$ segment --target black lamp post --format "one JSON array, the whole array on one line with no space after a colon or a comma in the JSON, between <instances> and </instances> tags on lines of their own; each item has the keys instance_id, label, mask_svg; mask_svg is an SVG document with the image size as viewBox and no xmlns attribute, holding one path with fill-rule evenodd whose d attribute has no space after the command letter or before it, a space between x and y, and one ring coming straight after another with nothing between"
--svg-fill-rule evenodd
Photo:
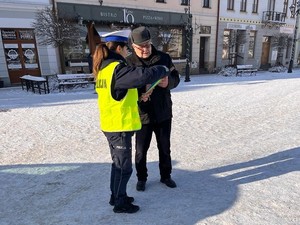
<instances>
[{"instance_id":1,"label":"black lamp post","mask_svg":"<svg viewBox=\"0 0 300 225\"><path fill-rule=\"evenodd\" d=\"M190 12L190 0L188 0L188 8L185 9L185 13L189 16L188 17L187 23L185 27L186 31L186 59L185 76L185 82L189 82L190 80L190 64L191 50L192 26L191 22L192 16Z\"/></svg>"},{"instance_id":2,"label":"black lamp post","mask_svg":"<svg viewBox=\"0 0 300 225\"><path fill-rule=\"evenodd\" d=\"M294 31L293 42L291 56L290 63L289 61L288 73L292 73L293 66L294 62L295 51L295 47L297 39L298 22L298 17L300 9L300 1L297 1L296 4L297 5L293 4L289 7L292 15L294 15L296 18L295 28Z\"/></svg>"}]
</instances>

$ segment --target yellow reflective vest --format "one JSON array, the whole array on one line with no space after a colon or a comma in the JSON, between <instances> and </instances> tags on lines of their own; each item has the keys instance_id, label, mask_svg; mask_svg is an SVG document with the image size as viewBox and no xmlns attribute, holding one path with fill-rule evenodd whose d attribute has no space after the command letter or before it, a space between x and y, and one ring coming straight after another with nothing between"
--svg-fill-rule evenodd
<instances>
[{"instance_id":1,"label":"yellow reflective vest","mask_svg":"<svg viewBox=\"0 0 300 225\"><path fill-rule=\"evenodd\" d=\"M98 104L100 112L100 126L102 131L109 132L114 132L135 131L141 129L141 123L137 105L138 97L138 93L137 89L128 89L127 93L123 99L119 101L115 100L111 95L111 83L115 67L120 63L118 62L113 62L98 72L96 83L96 91L98 95Z\"/></svg>"}]
</instances>

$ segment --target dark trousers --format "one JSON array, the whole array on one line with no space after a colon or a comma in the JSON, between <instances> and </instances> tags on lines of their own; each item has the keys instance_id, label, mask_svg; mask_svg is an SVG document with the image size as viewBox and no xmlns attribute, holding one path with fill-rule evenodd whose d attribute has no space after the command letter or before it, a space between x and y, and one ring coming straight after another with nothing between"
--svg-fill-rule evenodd
<instances>
[{"instance_id":1,"label":"dark trousers","mask_svg":"<svg viewBox=\"0 0 300 225\"><path fill-rule=\"evenodd\" d=\"M109 144L111 156L113 162L111 167L111 171L110 186L111 192L115 199L115 205L119 205L124 203L125 196L127 196L127 184L132 173L132 140L133 132L104 132Z\"/></svg>"},{"instance_id":2,"label":"dark trousers","mask_svg":"<svg viewBox=\"0 0 300 225\"><path fill-rule=\"evenodd\" d=\"M146 163L147 159L147 152L149 148L152 137L152 133L154 132L156 137L157 145L159 153L159 163L160 175L162 179L170 178L171 174L172 167L171 162L170 140L171 132L171 124L172 120L170 119L159 123L143 124L142 129L136 132L136 145L135 164L137 173L137 177L139 181L146 181L148 176Z\"/></svg>"}]
</instances>

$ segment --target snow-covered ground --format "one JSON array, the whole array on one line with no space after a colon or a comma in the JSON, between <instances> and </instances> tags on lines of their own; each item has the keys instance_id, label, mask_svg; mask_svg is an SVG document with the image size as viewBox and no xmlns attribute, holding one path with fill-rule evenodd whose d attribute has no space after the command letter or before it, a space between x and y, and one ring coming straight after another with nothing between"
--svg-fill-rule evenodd
<instances>
[{"instance_id":1,"label":"snow-covered ground","mask_svg":"<svg viewBox=\"0 0 300 225\"><path fill-rule=\"evenodd\" d=\"M154 139L148 157L149 178L145 192L136 192L135 187L137 179L134 172L128 184L128 195L135 197L135 203L142 208L137 214L114 214L109 203L109 182L111 161L107 143L99 128L99 120L96 96L91 87L69 90L64 93L55 92L41 95L23 91L19 88L0 88L0 225L114 225L118 224L153 225L300 225L300 70L294 70L293 73L281 73L259 72L256 76L230 77L215 75L191 76L191 82L184 82L184 76L178 88L172 91L174 116L172 134L173 179L177 182L178 188L170 189L159 182L158 155Z\"/></svg>"}]
</instances>

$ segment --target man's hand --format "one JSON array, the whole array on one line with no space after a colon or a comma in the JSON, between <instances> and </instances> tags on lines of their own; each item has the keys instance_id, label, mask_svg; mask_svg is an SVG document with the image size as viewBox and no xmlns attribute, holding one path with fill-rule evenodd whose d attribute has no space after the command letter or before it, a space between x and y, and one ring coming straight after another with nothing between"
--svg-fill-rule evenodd
<instances>
[{"instance_id":1,"label":"man's hand","mask_svg":"<svg viewBox=\"0 0 300 225\"><path fill-rule=\"evenodd\" d=\"M152 94L153 90L154 89L151 90L147 93L143 93L140 98L140 101L146 102L147 101L150 99L150 95ZM151 85L152 84L147 84L146 86L146 90L148 90Z\"/></svg>"},{"instance_id":2,"label":"man's hand","mask_svg":"<svg viewBox=\"0 0 300 225\"><path fill-rule=\"evenodd\" d=\"M163 88L166 88L168 85L168 76L167 76L163 78L162 78L159 84L157 85Z\"/></svg>"}]
</instances>

